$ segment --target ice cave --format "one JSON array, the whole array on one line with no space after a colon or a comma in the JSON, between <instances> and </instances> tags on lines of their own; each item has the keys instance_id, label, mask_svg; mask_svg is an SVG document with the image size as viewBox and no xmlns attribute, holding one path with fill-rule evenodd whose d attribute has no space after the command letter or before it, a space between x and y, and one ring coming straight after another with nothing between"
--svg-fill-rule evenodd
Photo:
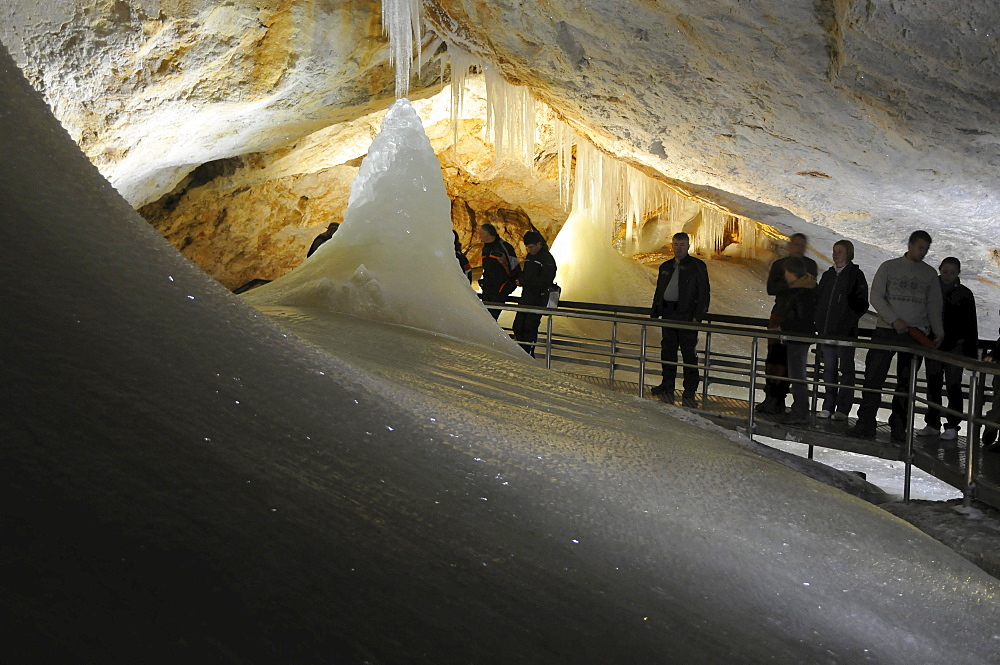
<instances>
[{"instance_id":1,"label":"ice cave","mask_svg":"<svg viewBox=\"0 0 1000 665\"><path fill-rule=\"evenodd\" d=\"M566 298L648 307L657 261L674 231L690 232L693 250L711 262L714 307L726 313L766 317L761 276L789 233L808 233L811 255L827 267L833 241L850 238L864 267L901 254L911 230L924 228L935 237L930 260L959 255L987 338L1000 323L998 45L1000 10L989 4L809 1L726 2L369 0L60 0L48 3L0 0L0 214L4 222L2 485L0 564L3 662L462 663L992 663L1000 661L1000 582L953 551L876 506L794 471L664 405L607 392L533 362L494 321L453 261L451 230L478 268L478 226L493 223L512 242L537 229L551 244ZM307 260L309 243L333 221L340 229ZM233 291L254 280L268 283L237 296Z\"/></svg>"}]
</instances>

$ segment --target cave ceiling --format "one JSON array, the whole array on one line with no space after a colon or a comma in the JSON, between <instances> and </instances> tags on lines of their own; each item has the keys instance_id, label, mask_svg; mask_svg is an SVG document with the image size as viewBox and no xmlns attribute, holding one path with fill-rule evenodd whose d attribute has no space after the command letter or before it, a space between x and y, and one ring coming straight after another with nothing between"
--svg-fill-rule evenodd
<instances>
[{"instance_id":1,"label":"cave ceiling","mask_svg":"<svg viewBox=\"0 0 1000 665\"><path fill-rule=\"evenodd\" d=\"M997 32L1000 10L993 3L812 0L649 1L426 0L422 7L424 31L420 66L414 66L410 97L419 101L439 93L447 79L442 40L499 66L509 82L522 85L601 147L648 172L743 214L792 230L800 220L885 249L896 249L911 229L925 227L978 271L994 270L1000 130L996 109L1000 85ZM387 107L394 97L394 75L378 2L331 0L91 0L36 2L0 0L0 38L83 150L133 206L163 205L164 197L191 184L192 174L208 163L242 179L226 195L230 196L321 132L336 134ZM350 181L350 163L364 154L364 143L344 152L344 164L326 164L330 182ZM305 236L322 222L283 202ZM512 193L504 204L551 216L559 214L538 202L521 206ZM271 191L286 186L271 178Z\"/></svg>"}]
</instances>

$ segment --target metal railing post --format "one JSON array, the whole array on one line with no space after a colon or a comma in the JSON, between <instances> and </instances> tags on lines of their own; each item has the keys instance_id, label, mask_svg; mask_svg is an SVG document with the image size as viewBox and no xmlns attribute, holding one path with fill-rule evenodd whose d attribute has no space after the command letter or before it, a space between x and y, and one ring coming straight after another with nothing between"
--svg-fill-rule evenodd
<instances>
[{"instance_id":1,"label":"metal railing post","mask_svg":"<svg viewBox=\"0 0 1000 665\"><path fill-rule=\"evenodd\" d=\"M615 368L617 348L617 340L618 322L614 321L612 324L611 349L610 354L610 363L609 380L613 383L615 376Z\"/></svg>"},{"instance_id":2,"label":"metal railing post","mask_svg":"<svg viewBox=\"0 0 1000 665\"><path fill-rule=\"evenodd\" d=\"M904 503L908 503L910 499L910 489L912 470L912 465L914 458L913 446L915 413L916 387L918 370L916 354L910 354L910 361L909 382L907 400L907 415L905 457ZM897 366L900 361L900 354L897 352ZM900 389L897 384L896 389Z\"/></svg>"},{"instance_id":3,"label":"metal railing post","mask_svg":"<svg viewBox=\"0 0 1000 665\"><path fill-rule=\"evenodd\" d=\"M979 374L978 370L972 370L969 383L968 421L966 440L966 460L965 487L963 491L963 506L967 508L971 506L972 501L975 490L975 453L978 449L979 437L979 427L975 420L978 412L978 394Z\"/></svg>"},{"instance_id":4,"label":"metal railing post","mask_svg":"<svg viewBox=\"0 0 1000 665\"><path fill-rule=\"evenodd\" d=\"M822 378L820 371L820 362L822 354L822 344L816 344L816 351L813 366L812 398L811 403L811 410L816 413L818 404L818 395L820 387L820 382ZM809 459L812 459L812 446L810 446L810 455Z\"/></svg>"},{"instance_id":5,"label":"metal railing post","mask_svg":"<svg viewBox=\"0 0 1000 665\"><path fill-rule=\"evenodd\" d=\"M644 323L641 327L640 342L639 370L638 387L638 395L640 398L644 397L645 385L644 387L645 373L646 353L647 331L647 327Z\"/></svg>"},{"instance_id":6,"label":"metal railing post","mask_svg":"<svg viewBox=\"0 0 1000 665\"><path fill-rule=\"evenodd\" d=\"M702 383L702 403L703 405L707 404L708 394L709 377L710 373L711 348L712 332L707 330L706 335L704 367Z\"/></svg>"},{"instance_id":7,"label":"metal railing post","mask_svg":"<svg viewBox=\"0 0 1000 665\"><path fill-rule=\"evenodd\" d=\"M549 313L548 317L546 335L546 369L551 369L552 365L552 343L553 321L553 315Z\"/></svg>"},{"instance_id":8,"label":"metal railing post","mask_svg":"<svg viewBox=\"0 0 1000 665\"><path fill-rule=\"evenodd\" d=\"M757 366L759 338L755 336L752 339L750 366L750 377L748 399L748 437L753 441L755 408L756 402L756 394Z\"/></svg>"}]
</instances>

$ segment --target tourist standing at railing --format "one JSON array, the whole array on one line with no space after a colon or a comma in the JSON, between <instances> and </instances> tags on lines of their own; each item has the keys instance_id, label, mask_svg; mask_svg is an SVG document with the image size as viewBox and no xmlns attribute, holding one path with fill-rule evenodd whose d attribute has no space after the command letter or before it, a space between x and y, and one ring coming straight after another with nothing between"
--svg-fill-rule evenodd
<instances>
[{"instance_id":1,"label":"tourist standing at railing","mask_svg":"<svg viewBox=\"0 0 1000 665\"><path fill-rule=\"evenodd\" d=\"M871 303L878 315L872 341L897 346L915 346L919 344L918 339L931 335L930 343L936 347L942 343L944 331L942 317L942 294L937 272L923 261L931 245L931 236L925 231L914 231L909 238L907 252L901 257L889 260L880 265L872 281L870 293ZM876 420L881 398L879 391L883 388L895 351L876 349L869 349L866 358L864 388L856 424L847 433L852 436L868 439L875 438ZM907 412L907 398L898 395L893 397L889 421L894 441L906 440ZM919 371L919 357L909 353L899 353L896 365L897 392L908 392L910 383L910 371Z\"/></svg>"},{"instance_id":2,"label":"tourist standing at railing","mask_svg":"<svg viewBox=\"0 0 1000 665\"><path fill-rule=\"evenodd\" d=\"M767 293L775 297L775 302L769 318L768 329L778 330L791 293L785 278L785 261L793 256L805 260L808 274L818 277L818 268L816 262L805 255L808 240L804 233L796 233L790 236L786 248L789 255L772 262L766 284ZM789 389L789 382L780 378L768 378L765 383L765 400L756 408L763 413L783 414L785 410L785 402ZM769 339L765 367L766 374L781 377L787 375L787 347L779 341Z\"/></svg>"},{"instance_id":3,"label":"tourist standing at railing","mask_svg":"<svg viewBox=\"0 0 1000 665\"><path fill-rule=\"evenodd\" d=\"M700 321L707 312L710 301L710 282L705 262L689 254L690 240L686 232L675 233L672 239L674 257L660 265L651 310L651 317L678 321ZM696 349L698 334L697 330L679 330L675 328L663 327L661 344L662 382L651 389L652 394L673 397L676 382L678 347L685 365L683 372L683 399L694 400L699 382Z\"/></svg>"},{"instance_id":4,"label":"tourist standing at railing","mask_svg":"<svg viewBox=\"0 0 1000 665\"><path fill-rule=\"evenodd\" d=\"M815 335L815 318L817 302L816 277L808 272L807 265L803 257L789 257L784 261L785 279L789 287L789 294L781 324L782 331L798 335ZM809 342L786 341L788 378L805 381L807 375ZM796 382L791 384L793 402L791 410L782 420L787 424L804 424L809 422L809 386L804 383Z\"/></svg>"},{"instance_id":5,"label":"tourist standing at railing","mask_svg":"<svg viewBox=\"0 0 1000 665\"><path fill-rule=\"evenodd\" d=\"M482 298L485 303L496 302L504 302L507 297L516 287L516 279L520 264L513 248L510 244L499 237L494 226L488 223L479 226L479 235L484 244L482 251L482 263L483 273L479 283L481 288ZM498 319L502 309L488 309L494 319Z\"/></svg>"},{"instance_id":6,"label":"tourist standing at railing","mask_svg":"<svg viewBox=\"0 0 1000 665\"><path fill-rule=\"evenodd\" d=\"M545 307L548 302L550 287L554 285L557 269L556 261L549 251L542 235L534 230L524 233L523 240L528 252L519 274L519 282L522 289L519 304L540 307ZM522 347L530 356L535 357L535 348L534 344L537 340L538 329L542 318L541 314L518 311L515 315L512 328L516 341L523 342Z\"/></svg>"},{"instance_id":7,"label":"tourist standing at railing","mask_svg":"<svg viewBox=\"0 0 1000 665\"><path fill-rule=\"evenodd\" d=\"M867 280L860 267L853 263L854 247L851 241L842 238L833 245L832 255L834 265L824 272L818 286L818 298L815 321L817 333L822 337L841 337L857 340L860 318L867 312L869 304ZM821 409L817 415L821 418L833 417L838 420L847 419L854 400L856 347L848 345L820 344L823 362L823 382L830 384L838 384L842 387L827 386Z\"/></svg>"},{"instance_id":8,"label":"tourist standing at railing","mask_svg":"<svg viewBox=\"0 0 1000 665\"><path fill-rule=\"evenodd\" d=\"M939 350L974 359L978 358L978 323L974 295L968 288L960 283L961 262L957 257L946 257L939 267L939 281L942 293L944 337ZM925 426L918 434L922 436L938 436L945 440L953 440L957 438L961 416L950 414L946 417L945 430L941 433L941 412L939 408L942 403L942 383L946 386L949 409L962 413L964 399L962 383L964 370L959 366L928 358L925 367L929 405L925 420Z\"/></svg>"}]
</instances>

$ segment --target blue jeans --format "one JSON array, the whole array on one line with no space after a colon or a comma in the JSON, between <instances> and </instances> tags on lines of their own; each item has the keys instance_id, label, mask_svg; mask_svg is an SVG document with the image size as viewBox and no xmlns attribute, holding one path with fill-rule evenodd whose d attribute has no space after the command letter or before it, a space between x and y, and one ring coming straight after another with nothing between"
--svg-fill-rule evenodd
<instances>
[{"instance_id":1,"label":"blue jeans","mask_svg":"<svg viewBox=\"0 0 1000 665\"><path fill-rule=\"evenodd\" d=\"M925 368L927 383L927 392L929 403L925 423L932 427L941 428L941 411L933 405L941 406L942 402L942 384L947 386L948 408L956 411L963 412L964 394L962 386L963 368L933 359L927 359ZM963 418L950 414L946 418L947 428L957 428Z\"/></svg>"},{"instance_id":2,"label":"blue jeans","mask_svg":"<svg viewBox=\"0 0 1000 665\"><path fill-rule=\"evenodd\" d=\"M880 349L869 349L866 357L863 387L877 391L882 390L889 371L894 352ZM880 392L865 392L862 396L858 414L857 425L863 428L874 430L881 397ZM914 355L910 353L900 353L896 365L897 390L904 393L909 390L910 372L919 370L921 357L917 356L914 363ZM879 343L903 346L917 346L917 342L907 333L898 333L892 328L877 327L873 334L872 340ZM894 396L892 400L890 422L890 426L901 426L906 423L907 413L907 399L903 396Z\"/></svg>"}]
</instances>

